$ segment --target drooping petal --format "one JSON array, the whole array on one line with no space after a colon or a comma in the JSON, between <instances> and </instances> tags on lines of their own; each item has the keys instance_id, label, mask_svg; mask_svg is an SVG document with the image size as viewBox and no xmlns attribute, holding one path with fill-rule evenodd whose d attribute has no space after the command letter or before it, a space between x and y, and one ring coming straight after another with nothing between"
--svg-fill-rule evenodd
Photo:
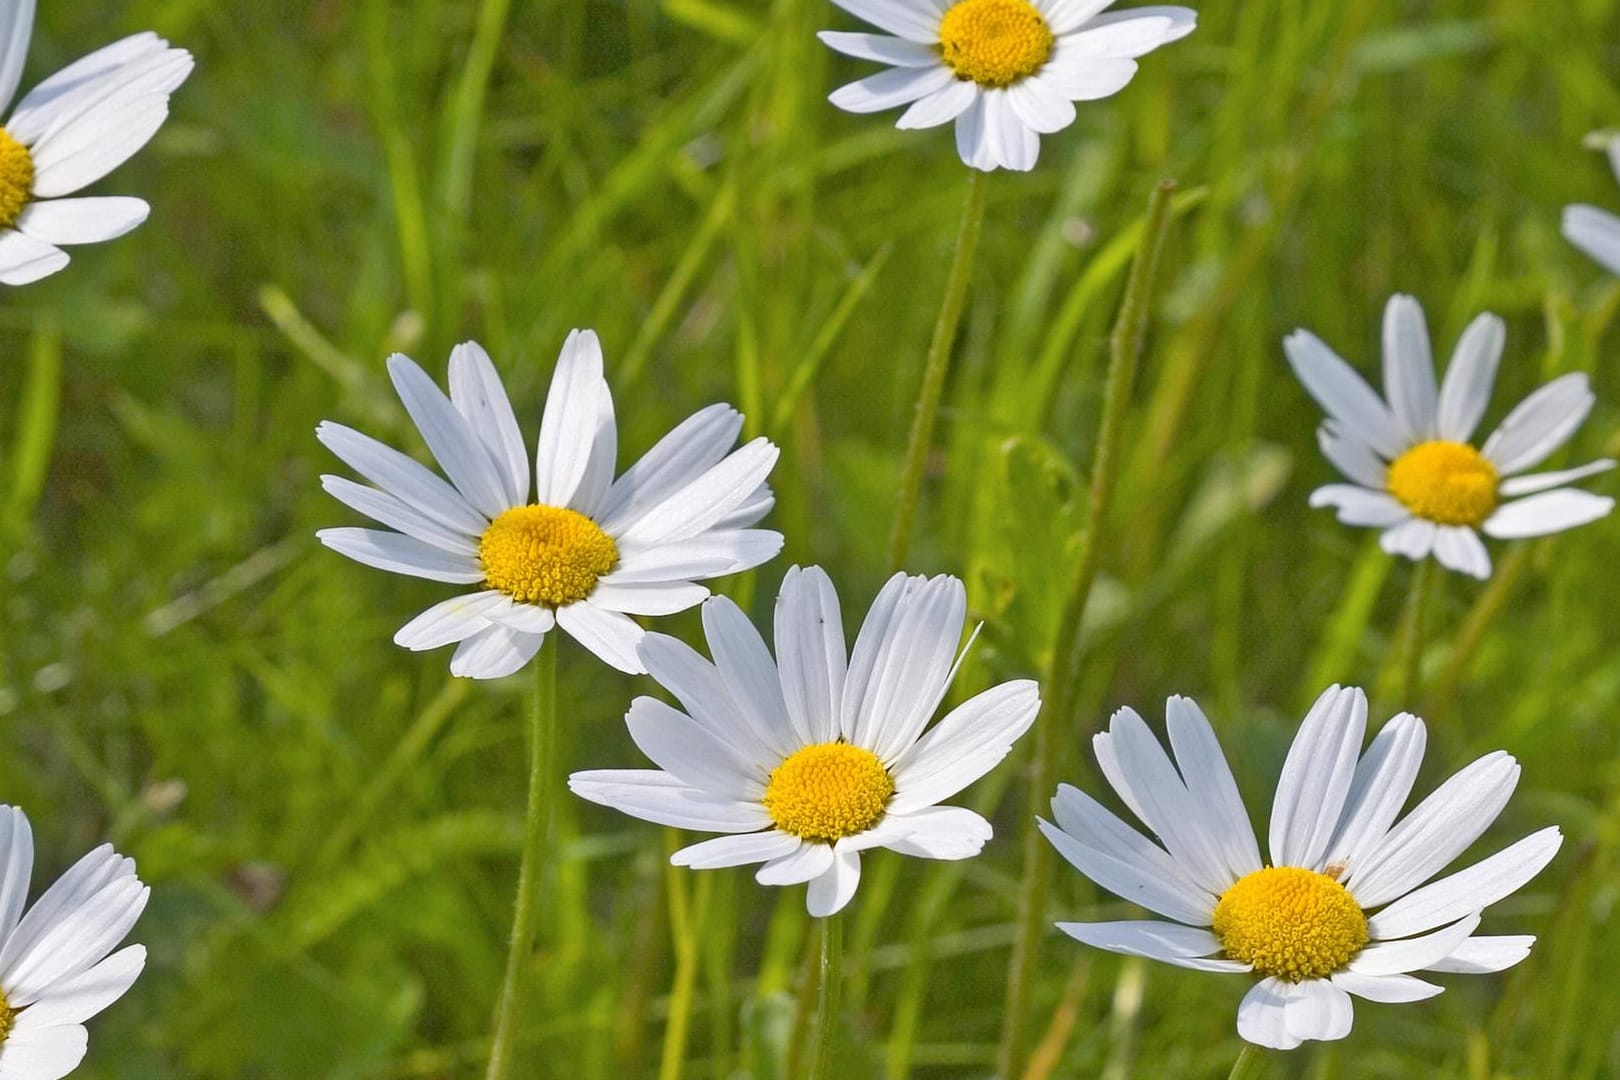
<instances>
[{"instance_id":1,"label":"drooping petal","mask_svg":"<svg viewBox=\"0 0 1620 1080\"><path fill-rule=\"evenodd\" d=\"M1492 565L1488 552L1476 532L1469 526L1439 526L1436 531L1433 552L1438 563L1450 569L1484 581L1490 577Z\"/></svg>"},{"instance_id":2,"label":"drooping petal","mask_svg":"<svg viewBox=\"0 0 1620 1080\"><path fill-rule=\"evenodd\" d=\"M976 84L965 80L954 80L946 86L914 102L898 119L895 126L902 130L926 129L954 120L975 103L980 93Z\"/></svg>"},{"instance_id":3,"label":"drooping petal","mask_svg":"<svg viewBox=\"0 0 1620 1080\"><path fill-rule=\"evenodd\" d=\"M500 624L493 624L461 641L451 658L450 669L452 675L478 679L498 678L513 674L529 662L537 652L543 642L543 634L525 632Z\"/></svg>"},{"instance_id":4,"label":"drooping petal","mask_svg":"<svg viewBox=\"0 0 1620 1080\"><path fill-rule=\"evenodd\" d=\"M860 880L861 864L859 852L833 847L833 862L822 874L810 881L807 893L807 911L813 917L828 917L843 909L854 896Z\"/></svg>"},{"instance_id":5,"label":"drooping petal","mask_svg":"<svg viewBox=\"0 0 1620 1080\"><path fill-rule=\"evenodd\" d=\"M1300 983L1284 1003L1284 1023L1289 1036L1302 1040L1330 1041L1341 1039L1349 1034L1353 1021L1353 1006L1347 993L1329 980L1307 979Z\"/></svg>"},{"instance_id":6,"label":"drooping petal","mask_svg":"<svg viewBox=\"0 0 1620 1080\"><path fill-rule=\"evenodd\" d=\"M635 651L645 631L631 619L622 613L597 606L588 600L558 608L556 614L557 624L577 641L606 663L628 674L642 674L645 670Z\"/></svg>"},{"instance_id":7,"label":"drooping petal","mask_svg":"<svg viewBox=\"0 0 1620 1080\"><path fill-rule=\"evenodd\" d=\"M1271 1049L1290 1050L1300 1045L1302 1038L1289 1030L1286 1020L1286 1008L1289 1002L1301 993L1298 985L1273 977L1267 977L1255 984L1245 995L1239 1005L1237 1021L1238 1033L1245 1041Z\"/></svg>"},{"instance_id":8,"label":"drooping petal","mask_svg":"<svg viewBox=\"0 0 1620 1080\"><path fill-rule=\"evenodd\" d=\"M802 841L795 851L766 863L754 876L760 884L784 886L800 884L814 879L827 871L832 865L834 858L832 846L824 843Z\"/></svg>"},{"instance_id":9,"label":"drooping petal","mask_svg":"<svg viewBox=\"0 0 1620 1080\"><path fill-rule=\"evenodd\" d=\"M59 271L68 265L70 257L54 245L13 229L0 230L0 284L15 286L29 284Z\"/></svg>"},{"instance_id":10,"label":"drooping petal","mask_svg":"<svg viewBox=\"0 0 1620 1080\"><path fill-rule=\"evenodd\" d=\"M1414 561L1425 559L1432 552L1438 533L1437 523L1424 519L1412 518L1385 531L1380 537L1380 546L1387 554L1403 556Z\"/></svg>"}]
</instances>

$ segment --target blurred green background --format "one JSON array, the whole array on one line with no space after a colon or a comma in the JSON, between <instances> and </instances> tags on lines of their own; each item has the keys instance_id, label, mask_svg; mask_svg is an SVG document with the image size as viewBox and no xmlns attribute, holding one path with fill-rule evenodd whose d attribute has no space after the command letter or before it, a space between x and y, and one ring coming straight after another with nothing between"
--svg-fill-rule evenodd
<instances>
[{"instance_id":1,"label":"blurred green background","mask_svg":"<svg viewBox=\"0 0 1620 1080\"><path fill-rule=\"evenodd\" d=\"M156 142L92 192L141 194L152 220L120 242L78 249L67 272L0 297L0 789L35 820L42 881L105 837L136 858L154 898L136 933L152 957L133 993L94 1022L84 1077L395 1078L479 1076L508 931L524 786L523 677L492 685L452 682L446 653L412 656L389 643L393 629L448 590L359 567L317 546L315 528L358 521L319 490L318 473L343 470L312 438L315 422L334 418L423 453L382 371L396 348L441 374L451 344L476 337L495 355L532 441L552 363L569 327L598 329L617 402L624 462L699 405L729 399L785 450L774 477L785 555L727 588L762 614L792 561L827 565L855 621L879 584L906 426L966 184L948 130L912 134L831 108L825 94L872 67L832 56L813 31L857 25L825 0L217 1L43 4L23 87L121 34L155 28L199 59ZM1406 290L1424 301L1440 357L1480 309L1508 319L1509 344L1489 422L1554 373L1590 371L1600 404L1561 463L1620 450L1619 287L1557 235L1562 204L1620 205L1620 188L1582 137L1620 119L1620 2L1610 0L1250 0L1202 5L1196 34L1147 58L1135 83L1044 144L1032 175L996 174L911 570L962 574L985 630L955 694L1040 670L1072 564L1111 320L1151 185L1174 176L1185 194L1167 250L1129 433L1126 470L1088 623L1081 716L1056 775L1100 791L1086 739L1122 703L1160 723L1165 695L1193 694L1215 720L1257 818L1302 708L1332 680L1369 686L1378 721L1395 711L1390 644L1412 570L1304 502L1333 473L1313 445L1319 413L1287 372L1280 337L1304 325L1371 374L1385 297ZM1594 1078L1618 1074L1620 839L1620 580L1614 519L1535 545L1491 545L1499 570L1489 586L1448 575L1423 660L1431 747L1419 790L1497 746L1524 761L1522 789L1476 855L1554 821L1569 837L1552 867L1486 916L1488 932L1542 935L1530 960L1502 977L1440 977L1448 992L1419 1006L1359 1005L1350 1038L1288 1056L1293 1076ZM801 890L763 890L742 870L699 875L665 868L673 837L595 807L569 804L561 821L523 1040L536 1076L659 1076L671 979L693 979L698 998L684 1045L667 1052L689 1078L777 1077L807 935ZM945 868L877 854L851 912L845 1076L989 1076L1014 914L1020 828L1033 809L1014 758L968 797L993 814L999 836L978 860ZM1233 1015L1244 980L1140 965L1053 935L1041 955L1035 1023L1056 1077L1220 1077L1238 1051ZM633 693L655 692L564 641L564 769L642 765L619 721ZM1050 908L1055 919L1129 917L1064 867ZM664 626L697 639L692 616Z\"/></svg>"}]
</instances>

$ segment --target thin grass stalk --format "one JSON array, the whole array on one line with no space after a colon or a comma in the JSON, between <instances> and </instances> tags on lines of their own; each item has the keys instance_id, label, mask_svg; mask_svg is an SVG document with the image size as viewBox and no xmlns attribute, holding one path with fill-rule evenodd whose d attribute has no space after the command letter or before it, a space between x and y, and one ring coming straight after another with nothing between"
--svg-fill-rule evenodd
<instances>
[{"instance_id":1,"label":"thin grass stalk","mask_svg":"<svg viewBox=\"0 0 1620 1080\"><path fill-rule=\"evenodd\" d=\"M1228 1080L1261 1080L1269 1075L1270 1056L1265 1049L1250 1043L1245 1043L1229 1075Z\"/></svg>"},{"instance_id":2,"label":"thin grass stalk","mask_svg":"<svg viewBox=\"0 0 1620 1080\"><path fill-rule=\"evenodd\" d=\"M840 994L842 977L842 914L834 914L822 920L821 933L816 1031L808 1076L812 1080L829 1080L833 1075L833 1051L838 1027Z\"/></svg>"},{"instance_id":3,"label":"thin grass stalk","mask_svg":"<svg viewBox=\"0 0 1620 1080\"><path fill-rule=\"evenodd\" d=\"M1438 566L1433 559L1426 558L1417 564L1403 617L1400 640L1401 684L1401 701L1403 708L1409 711L1417 711L1422 688L1422 664L1429 610L1432 603L1432 595L1438 588Z\"/></svg>"},{"instance_id":4,"label":"thin grass stalk","mask_svg":"<svg viewBox=\"0 0 1620 1080\"><path fill-rule=\"evenodd\" d=\"M1034 823L1033 811L1052 786L1052 765L1061 728L1071 720L1081 664L1080 627L1098 567L1103 538L1119 468L1125 418L1143 345L1160 252L1170 224L1175 181L1165 180L1154 190L1142 238L1112 335L1104 402L1088 495L1088 512L1071 589L1062 614L1042 683L1044 704L1035 724L1028 791L1033 804L1024 831L1024 873L1020 884L1017 928L1009 970L997 1075L1006 1080L1021 1076L1026 1058L1026 1036L1039 942L1042 936L1052 854Z\"/></svg>"},{"instance_id":5,"label":"thin grass stalk","mask_svg":"<svg viewBox=\"0 0 1620 1080\"><path fill-rule=\"evenodd\" d=\"M536 935L536 913L541 890L546 839L550 828L555 788L557 728L556 719L556 653L555 633L546 635L532 664L534 675L530 738L530 773L522 852L508 955L496 1016L486 1080L504 1080L512 1074L524 971L533 952Z\"/></svg>"},{"instance_id":6,"label":"thin grass stalk","mask_svg":"<svg viewBox=\"0 0 1620 1080\"><path fill-rule=\"evenodd\" d=\"M701 873L693 890L695 895L689 896L684 869L670 865L665 868L669 879L668 897L675 966L659 1072L660 1080L681 1080L688 1034L695 996L695 987L699 964L702 930L706 925L713 876ZM676 846L673 842L666 845L666 858Z\"/></svg>"},{"instance_id":7,"label":"thin grass stalk","mask_svg":"<svg viewBox=\"0 0 1620 1080\"><path fill-rule=\"evenodd\" d=\"M903 463L900 492L889 540L888 561L891 572L902 568L910 549L933 432L949 364L951 350L959 326L983 219L988 182L986 172L969 168L968 188L942 304L930 342Z\"/></svg>"}]
</instances>

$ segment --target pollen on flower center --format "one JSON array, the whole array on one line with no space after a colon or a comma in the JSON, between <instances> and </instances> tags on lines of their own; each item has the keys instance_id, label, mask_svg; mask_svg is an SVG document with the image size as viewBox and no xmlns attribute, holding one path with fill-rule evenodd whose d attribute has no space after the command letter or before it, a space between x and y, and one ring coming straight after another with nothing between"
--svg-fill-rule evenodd
<instances>
[{"instance_id":1,"label":"pollen on flower center","mask_svg":"<svg viewBox=\"0 0 1620 1080\"><path fill-rule=\"evenodd\" d=\"M1498 473L1490 461L1471 446L1456 442L1437 440L1418 444L1395 459L1389 467L1387 481L1389 491L1414 515L1440 524L1477 526L1490 516L1497 504Z\"/></svg>"},{"instance_id":2,"label":"pollen on flower center","mask_svg":"<svg viewBox=\"0 0 1620 1080\"><path fill-rule=\"evenodd\" d=\"M479 541L479 556L487 585L521 602L552 607L564 606L584 599L593 591L599 578L613 568L619 556L614 540L589 518L573 510L543 505L530 505L506 510L489 525Z\"/></svg>"},{"instance_id":3,"label":"pollen on flower center","mask_svg":"<svg viewBox=\"0 0 1620 1080\"><path fill-rule=\"evenodd\" d=\"M1055 41L1052 31L1039 11L1027 0L961 0L944 13L939 26L939 46L943 60L959 79L968 80L988 88L1004 88L1039 71L1048 59Z\"/></svg>"},{"instance_id":4,"label":"pollen on flower center","mask_svg":"<svg viewBox=\"0 0 1620 1080\"><path fill-rule=\"evenodd\" d=\"M842 742L808 745L792 753L771 773L762 802L778 828L807 840L830 843L866 830L879 821L895 789L889 774L877 756L868 750Z\"/></svg>"},{"instance_id":5,"label":"pollen on flower center","mask_svg":"<svg viewBox=\"0 0 1620 1080\"><path fill-rule=\"evenodd\" d=\"M13 1028L16 1016L16 1010L12 1008L2 992L0 995L0 1045L4 1044L8 1039Z\"/></svg>"},{"instance_id":6,"label":"pollen on flower center","mask_svg":"<svg viewBox=\"0 0 1620 1080\"><path fill-rule=\"evenodd\" d=\"M9 228L15 224L31 197L35 174L35 167L29 151L3 128L0 128L0 228Z\"/></svg>"},{"instance_id":7,"label":"pollen on flower center","mask_svg":"<svg viewBox=\"0 0 1620 1080\"><path fill-rule=\"evenodd\" d=\"M1251 964L1258 973L1297 982L1309 978L1324 978L1345 965L1368 942L1368 924L1363 911L1341 883L1321 873L1297 867L1271 867L1255 871L1238 880L1219 899L1213 917L1213 929L1228 958Z\"/></svg>"}]
</instances>

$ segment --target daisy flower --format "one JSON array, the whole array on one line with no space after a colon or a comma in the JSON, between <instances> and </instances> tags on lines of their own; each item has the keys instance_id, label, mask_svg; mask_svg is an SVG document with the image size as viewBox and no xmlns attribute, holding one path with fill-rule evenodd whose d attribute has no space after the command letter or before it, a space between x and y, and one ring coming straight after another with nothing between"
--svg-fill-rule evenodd
<instances>
[{"instance_id":1,"label":"daisy flower","mask_svg":"<svg viewBox=\"0 0 1620 1080\"><path fill-rule=\"evenodd\" d=\"M890 69L842 87L829 96L833 104L850 112L869 113L909 105L896 124L901 129L930 128L955 120L958 153L965 164L987 172L1002 167L1025 172L1035 166L1040 136L1067 128L1077 116L1073 102L1107 98L1122 89L1138 70L1135 58L1193 32L1197 13L1184 7L1152 6L1101 15L1114 0L834 0L840 7L891 35L822 31L820 40L843 54L888 65Z\"/></svg>"},{"instance_id":2,"label":"daisy flower","mask_svg":"<svg viewBox=\"0 0 1620 1080\"><path fill-rule=\"evenodd\" d=\"M149 890L135 874L134 861L103 845L81 858L24 913L33 859L32 833L26 816L14 807L0 805L0 1076L10 1080L56 1080L75 1069L86 1054L88 1035L83 1023L113 1003L128 990L145 966L146 949L134 944L108 955L132 928L147 903Z\"/></svg>"},{"instance_id":3,"label":"daisy flower","mask_svg":"<svg viewBox=\"0 0 1620 1080\"><path fill-rule=\"evenodd\" d=\"M1505 337L1502 320L1491 314L1480 315L1463 332L1438 391L1423 311L1415 299L1397 294L1387 304L1383 329L1383 368L1387 403L1315 335L1300 329L1284 341L1288 359L1304 387L1329 415L1317 431L1322 452L1352 483L1328 484L1311 493L1311 506L1334 506L1344 524L1382 528L1381 545L1385 551L1419 561L1431 554L1444 566L1484 580L1491 574L1491 561L1478 532L1501 540L1556 533L1601 518L1612 510L1614 501L1564 485L1614 467L1609 459L1570 469L1525 475L1570 439L1596 402L1584 373L1565 374L1542 387L1514 408L1478 449L1470 441L1488 405Z\"/></svg>"},{"instance_id":4,"label":"daisy flower","mask_svg":"<svg viewBox=\"0 0 1620 1080\"><path fill-rule=\"evenodd\" d=\"M1052 805L1056 822L1039 826L1063 857L1099 886L1170 920L1058 924L1061 930L1087 945L1200 970L1257 975L1238 1008L1237 1028L1244 1040L1275 1049L1294 1049L1301 1041L1342 1039L1352 1028L1351 994L1376 1002L1412 1002L1443 992L1413 972L1489 973L1509 968L1528 955L1533 936L1476 936L1481 910L1523 886L1551 860L1563 840L1556 826L1542 829L1458 873L1428 881L1476 841L1502 810L1520 777L1517 761L1501 751L1485 755L1457 773L1398 822L1423 757L1426 735L1422 720L1404 712L1387 723L1360 757L1368 706L1361 689L1331 687L1307 714L1283 765L1271 813L1268 864L1263 861L1230 769L1207 719L1189 698L1170 697L1166 712L1174 763L1140 716L1126 707L1093 742L1102 771L1123 802L1160 840L1153 842L1074 787L1060 786Z\"/></svg>"},{"instance_id":5,"label":"daisy flower","mask_svg":"<svg viewBox=\"0 0 1620 1080\"><path fill-rule=\"evenodd\" d=\"M395 353L386 362L393 385L449 483L405 455L343 425L324 421L315 432L323 444L376 487L329 475L321 477L328 494L395 531L333 527L317 534L323 544L370 567L476 588L435 605L403 626L393 640L407 649L424 650L459 643L449 665L454 675L490 679L513 673L534 657L546 633L557 625L607 663L630 674L645 671L635 652L644 632L630 615L668 615L695 606L710 594L699 581L752 568L775 556L784 542L778 532L751 528L774 504L766 479L779 451L763 437L731 451L743 424L741 415L727 405L712 405L684 420L615 481L616 423L596 334L575 330L562 347L541 422L533 474L512 407L488 354L474 342L455 347L449 361L449 397L411 359Z\"/></svg>"},{"instance_id":6,"label":"daisy flower","mask_svg":"<svg viewBox=\"0 0 1620 1080\"><path fill-rule=\"evenodd\" d=\"M1562 218L1562 231L1565 238L1612 273L1620 275L1620 217L1594 206L1578 204L1565 207ZM1612 171L1620 180L1620 138L1608 140L1607 153Z\"/></svg>"},{"instance_id":7,"label":"daisy flower","mask_svg":"<svg viewBox=\"0 0 1620 1080\"><path fill-rule=\"evenodd\" d=\"M0 284L25 285L66 267L70 258L59 246L107 241L127 233L146 219L150 207L141 199L129 197L63 198L104 177L147 143L167 118L169 95L187 78L194 64L191 55L149 32L130 36L88 55L56 73L25 95L0 128ZM35 0L0 0L0 115L18 88L32 33Z\"/></svg>"},{"instance_id":8,"label":"daisy flower","mask_svg":"<svg viewBox=\"0 0 1620 1080\"><path fill-rule=\"evenodd\" d=\"M721 596L705 603L702 616L713 663L672 637L648 633L639 652L650 673L683 704L685 713L647 696L635 699L626 717L631 737L659 769L590 771L573 774L569 787L583 798L662 825L730 834L686 847L671 856L675 865L706 869L763 863L755 878L764 885L808 884L808 911L815 917L833 915L850 901L859 883L861 851L881 847L923 858L960 860L977 854L993 832L987 820L969 809L937 806L994 768L1031 724L1039 707L1038 687L1029 679L1004 683L972 697L924 734L956 670L965 612L964 585L954 577L893 576L877 596L847 660L838 597L822 569L794 567L785 577L775 606L775 659L739 607Z\"/></svg>"}]
</instances>

